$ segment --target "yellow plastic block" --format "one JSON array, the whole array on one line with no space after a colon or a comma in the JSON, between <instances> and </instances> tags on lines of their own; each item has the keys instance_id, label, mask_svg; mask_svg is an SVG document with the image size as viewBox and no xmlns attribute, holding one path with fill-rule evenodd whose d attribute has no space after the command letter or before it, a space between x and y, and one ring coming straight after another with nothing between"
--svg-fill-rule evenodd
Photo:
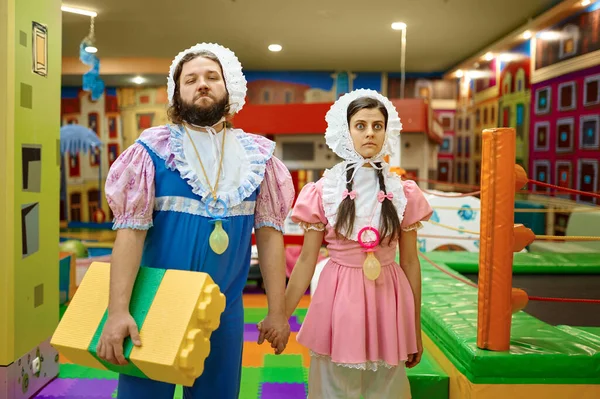
<instances>
[{"instance_id":1,"label":"yellow plastic block","mask_svg":"<svg viewBox=\"0 0 600 399\"><path fill-rule=\"evenodd\" d=\"M140 331L141 347L134 347L131 352L130 359L148 378L188 386L193 385L194 380L201 375L204 369L204 362L210 351L210 335L220 325L220 317L225 308L225 298L208 274L204 273L173 270L167 270Z\"/></svg>"},{"instance_id":2,"label":"yellow plastic block","mask_svg":"<svg viewBox=\"0 0 600 399\"><path fill-rule=\"evenodd\" d=\"M107 308L109 287L110 267L109 263L100 263L96 262L91 264L80 286L52 337L51 343L61 354L74 363L93 368L106 369L88 350L90 344Z\"/></svg>"}]
</instances>

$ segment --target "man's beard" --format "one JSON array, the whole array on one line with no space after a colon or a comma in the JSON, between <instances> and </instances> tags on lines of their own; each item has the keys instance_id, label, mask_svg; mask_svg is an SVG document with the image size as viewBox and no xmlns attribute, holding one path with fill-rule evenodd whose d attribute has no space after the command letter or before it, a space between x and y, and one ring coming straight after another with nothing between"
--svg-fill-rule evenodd
<instances>
[{"instance_id":1,"label":"man's beard","mask_svg":"<svg viewBox=\"0 0 600 399\"><path fill-rule=\"evenodd\" d=\"M224 96L221 100L213 102L210 106L199 106L194 103L191 104L181 101L180 108L180 116L185 122L202 127L215 125L225 114L226 108L228 101L228 96Z\"/></svg>"}]
</instances>

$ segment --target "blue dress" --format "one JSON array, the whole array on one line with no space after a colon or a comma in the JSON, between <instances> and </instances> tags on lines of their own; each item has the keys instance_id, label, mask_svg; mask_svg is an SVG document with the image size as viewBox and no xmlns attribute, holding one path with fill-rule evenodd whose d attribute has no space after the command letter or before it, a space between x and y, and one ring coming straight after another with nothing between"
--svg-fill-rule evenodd
<instances>
[{"instance_id":1,"label":"blue dress","mask_svg":"<svg viewBox=\"0 0 600 399\"><path fill-rule=\"evenodd\" d=\"M184 398L209 398L232 399L238 398L240 386L244 323L242 294L248 274L251 254L251 239L253 228L265 226L274 227L281 230L283 226L265 220L262 226L256 226L255 210L261 182L255 177L238 190L240 201L229 209L223 228L230 237L230 245L221 256L213 252L209 245L209 236L215 227L205 209L204 198L198 195L204 188L190 182L191 178L181 157L181 130L177 126L169 128L169 146L161 146L156 135L143 135L136 141L139 162L140 145L150 158L154 169L154 197L152 223L146 226L133 226L126 221L118 222L118 213L129 205L116 203L114 194L109 202L117 218L114 228L149 228L144 245L141 265L147 267L188 270L208 273L226 296L226 308L221 317L220 327L211 334L211 351L205 362L204 371L191 388L184 387ZM175 385L124 375L119 375L118 398L126 399L151 398L173 398ZM240 132L238 137L247 152L261 153L254 137ZM265 164L271 158L272 150L252 159L260 177L261 169L264 177ZM118 182L114 179L107 179L107 197L118 189ZM116 176L126 182L127 176ZM170 150L176 155L170 157Z\"/></svg>"}]
</instances>

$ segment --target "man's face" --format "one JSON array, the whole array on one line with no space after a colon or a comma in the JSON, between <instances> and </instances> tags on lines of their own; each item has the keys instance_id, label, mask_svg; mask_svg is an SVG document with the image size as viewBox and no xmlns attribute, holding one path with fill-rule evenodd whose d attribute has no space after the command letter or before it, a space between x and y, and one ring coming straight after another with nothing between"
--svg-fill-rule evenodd
<instances>
[{"instance_id":1,"label":"man's face","mask_svg":"<svg viewBox=\"0 0 600 399\"><path fill-rule=\"evenodd\" d=\"M202 126L212 125L224 116L225 108L228 101L228 96L220 65L216 61L200 56L190 61L186 62L183 66L179 81L179 91L182 104L183 118L190 123Z\"/></svg>"}]
</instances>

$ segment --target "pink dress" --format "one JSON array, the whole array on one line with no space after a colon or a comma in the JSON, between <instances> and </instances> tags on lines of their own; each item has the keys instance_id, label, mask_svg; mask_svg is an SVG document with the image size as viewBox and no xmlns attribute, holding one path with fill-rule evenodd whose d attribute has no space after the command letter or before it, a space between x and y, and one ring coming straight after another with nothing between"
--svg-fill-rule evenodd
<instances>
[{"instance_id":1,"label":"pink dress","mask_svg":"<svg viewBox=\"0 0 600 399\"><path fill-rule=\"evenodd\" d=\"M325 239L328 244L330 260L322 271L316 291L313 295L309 309L297 338L300 343L310 349L313 356L326 357L338 365L365 370L377 370L380 366L393 367L405 361L408 355L417 351L416 343L414 301L412 291L404 272L395 261L397 241L390 246L378 247L375 254L383 267L377 280L371 281L364 276L362 266L366 256L358 242L344 238L338 239L324 212L322 197L323 193L323 178L317 182L307 184L300 193L292 213L292 220L307 229L325 230ZM399 212L402 230L406 231L419 228L421 221L428 220L433 210L414 181L406 181L401 184L407 202L403 215Z\"/></svg>"}]
</instances>

